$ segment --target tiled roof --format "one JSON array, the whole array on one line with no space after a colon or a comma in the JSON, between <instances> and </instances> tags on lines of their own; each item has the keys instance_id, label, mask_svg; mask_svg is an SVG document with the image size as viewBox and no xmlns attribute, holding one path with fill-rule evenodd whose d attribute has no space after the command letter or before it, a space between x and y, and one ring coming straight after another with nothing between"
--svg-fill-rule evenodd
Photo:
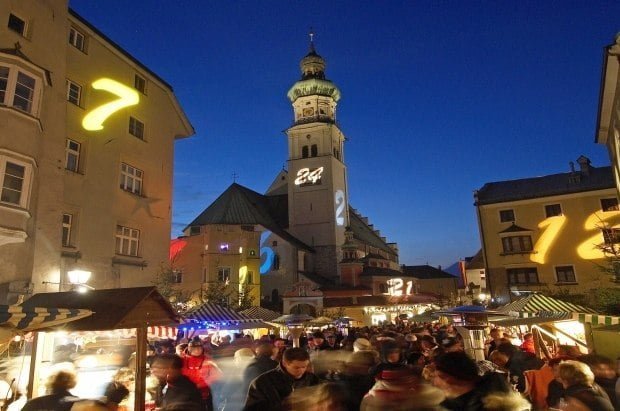
<instances>
[{"instance_id":1,"label":"tiled roof","mask_svg":"<svg viewBox=\"0 0 620 411\"><path fill-rule=\"evenodd\" d=\"M396 252L372 230L361 218L352 207L349 207L350 227L353 232L354 238L373 247L380 249L392 255L396 255Z\"/></svg>"},{"instance_id":2,"label":"tiled roof","mask_svg":"<svg viewBox=\"0 0 620 411\"><path fill-rule=\"evenodd\" d=\"M320 287L332 287L336 286L336 285L335 281L312 272L300 271L299 274L302 275L308 280L316 284Z\"/></svg>"},{"instance_id":3,"label":"tiled roof","mask_svg":"<svg viewBox=\"0 0 620 411\"><path fill-rule=\"evenodd\" d=\"M416 266L403 266L403 271L404 275L417 278L422 280L431 279L440 279L445 278L452 279L456 279L458 278L437 268L427 265L420 265Z\"/></svg>"},{"instance_id":4,"label":"tiled roof","mask_svg":"<svg viewBox=\"0 0 620 411\"><path fill-rule=\"evenodd\" d=\"M360 276L368 277L373 276L387 276L391 277L410 276L400 271L388 268L365 266Z\"/></svg>"},{"instance_id":5,"label":"tiled roof","mask_svg":"<svg viewBox=\"0 0 620 411\"><path fill-rule=\"evenodd\" d=\"M484 264L484 260L482 254L482 250L480 249L473 257L469 258L466 264L466 268L469 269L483 269L485 268Z\"/></svg>"},{"instance_id":6,"label":"tiled roof","mask_svg":"<svg viewBox=\"0 0 620 411\"><path fill-rule=\"evenodd\" d=\"M264 196L234 182L229 188L220 195L217 199L189 224L189 226L199 226L219 224L226 225L238 225L242 224L253 225L261 225L275 234L294 245L305 250L315 252L312 248L293 236L284 229L288 223L287 218L287 201L286 196Z\"/></svg>"},{"instance_id":7,"label":"tiled roof","mask_svg":"<svg viewBox=\"0 0 620 411\"><path fill-rule=\"evenodd\" d=\"M590 166L588 175L581 172L573 172L556 174L538 177L487 183L477 192L476 205L490 204L536 198L606 189L615 187L611 166L597 168Z\"/></svg>"}]
</instances>

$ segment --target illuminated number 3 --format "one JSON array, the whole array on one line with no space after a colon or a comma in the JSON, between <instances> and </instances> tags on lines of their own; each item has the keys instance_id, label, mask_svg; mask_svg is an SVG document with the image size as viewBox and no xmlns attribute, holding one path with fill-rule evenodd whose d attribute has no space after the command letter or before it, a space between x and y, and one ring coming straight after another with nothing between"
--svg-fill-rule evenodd
<instances>
[{"instance_id":1,"label":"illuminated number 3","mask_svg":"<svg viewBox=\"0 0 620 411\"><path fill-rule=\"evenodd\" d=\"M93 109L83 118L82 123L83 128L90 131L102 130L104 121L110 116L123 108L135 105L139 103L139 95L136 91L114 80L106 78L102 78L92 83L92 87L97 90L103 90L112 93L119 97L118 99L102 105Z\"/></svg>"}]
</instances>

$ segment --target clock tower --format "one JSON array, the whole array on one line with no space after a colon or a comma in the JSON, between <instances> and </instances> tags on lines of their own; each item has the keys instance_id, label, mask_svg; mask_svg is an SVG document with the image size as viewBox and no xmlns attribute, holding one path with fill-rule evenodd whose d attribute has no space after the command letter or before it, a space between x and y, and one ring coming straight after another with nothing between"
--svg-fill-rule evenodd
<instances>
[{"instance_id":1,"label":"clock tower","mask_svg":"<svg viewBox=\"0 0 620 411\"><path fill-rule=\"evenodd\" d=\"M301 79L290 88L287 95L292 104L294 113L294 121L292 126L286 130L289 151L288 166L288 193L289 231L317 251L313 262L307 261L300 269L333 279L338 279L338 262L342 259L341 247L345 240L345 229L349 224L348 198L346 168L344 161L344 145L345 137L336 123L336 108L340 95L339 88L325 77L325 60L316 53L311 33L310 52L300 61Z\"/></svg>"}]
</instances>

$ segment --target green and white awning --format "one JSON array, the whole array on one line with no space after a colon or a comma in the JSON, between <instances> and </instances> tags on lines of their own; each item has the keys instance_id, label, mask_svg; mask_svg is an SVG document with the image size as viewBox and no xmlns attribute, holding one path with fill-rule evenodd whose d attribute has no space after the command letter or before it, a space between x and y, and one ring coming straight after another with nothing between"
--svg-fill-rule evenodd
<instances>
[{"instance_id":1,"label":"green and white awning","mask_svg":"<svg viewBox=\"0 0 620 411\"><path fill-rule=\"evenodd\" d=\"M542 312L565 313L580 313L597 314L596 311L589 308L563 301L540 294L531 294L527 296L499 308L497 311L508 314L509 313L517 313L521 316L525 316L524 313L538 313Z\"/></svg>"},{"instance_id":2,"label":"green and white awning","mask_svg":"<svg viewBox=\"0 0 620 411\"><path fill-rule=\"evenodd\" d=\"M620 324L620 317L614 316L601 315L593 314L575 313L573 315L573 319L578 321L582 323L589 323L593 325L615 325Z\"/></svg>"}]
</instances>

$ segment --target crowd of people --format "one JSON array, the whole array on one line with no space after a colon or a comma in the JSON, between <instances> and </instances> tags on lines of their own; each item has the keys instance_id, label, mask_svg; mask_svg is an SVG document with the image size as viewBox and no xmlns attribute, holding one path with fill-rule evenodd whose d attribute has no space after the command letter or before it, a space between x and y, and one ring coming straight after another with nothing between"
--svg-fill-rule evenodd
<instances>
[{"instance_id":1,"label":"crowd of people","mask_svg":"<svg viewBox=\"0 0 620 411\"><path fill-rule=\"evenodd\" d=\"M543 361L534 354L532 335L524 334L521 341L500 329L490 329L484 360L476 361L466 354L462 337L451 325L402 324L349 329L346 336L334 328L302 335L298 347L292 347L292 339L264 336L257 340L244 336L218 339L196 337L188 341L151 347L147 360L153 384L149 388L155 410L204 411L254 411L307 410L311 411L464 410L518 411L539 409L609 411L618 410L618 375L613 361L598 355L581 353L574 347L565 347L553 358ZM116 380L104 398L95 403L86 403L72 396L69 390L76 384L69 376L61 374L52 380L50 395L31 400L23 410L59 410L94 409L123 410L122 403L129 393ZM95 405L104 408L82 408ZM54 408L51 403L61 404Z\"/></svg>"}]
</instances>

